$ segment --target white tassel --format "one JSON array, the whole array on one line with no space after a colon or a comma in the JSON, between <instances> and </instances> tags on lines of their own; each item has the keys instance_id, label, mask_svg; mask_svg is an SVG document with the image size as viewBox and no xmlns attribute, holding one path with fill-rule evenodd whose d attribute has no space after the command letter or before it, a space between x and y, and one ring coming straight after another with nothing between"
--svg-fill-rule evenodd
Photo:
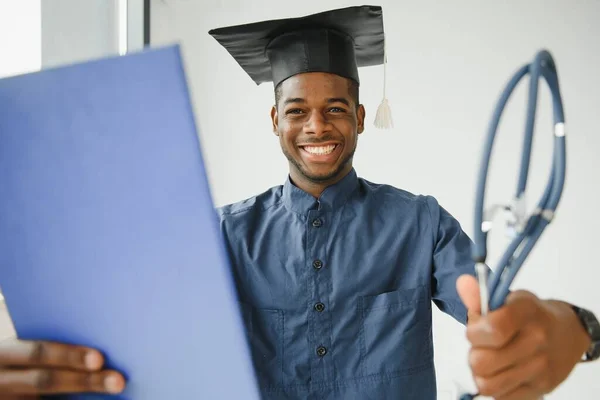
<instances>
[{"instance_id":1,"label":"white tassel","mask_svg":"<svg viewBox=\"0 0 600 400\"><path fill-rule=\"evenodd\" d=\"M393 120L390 107L387 98L384 98L379 106L377 110L374 124L376 128L381 129L388 129L393 128Z\"/></svg>"},{"instance_id":2,"label":"white tassel","mask_svg":"<svg viewBox=\"0 0 600 400\"><path fill-rule=\"evenodd\" d=\"M376 114L374 124L376 128L381 129L388 129L393 128L393 121L391 109L388 100L386 96L386 74L387 56L385 53L385 46L384 48L384 62L383 66L384 70L384 80L383 95L383 99L378 108Z\"/></svg>"}]
</instances>

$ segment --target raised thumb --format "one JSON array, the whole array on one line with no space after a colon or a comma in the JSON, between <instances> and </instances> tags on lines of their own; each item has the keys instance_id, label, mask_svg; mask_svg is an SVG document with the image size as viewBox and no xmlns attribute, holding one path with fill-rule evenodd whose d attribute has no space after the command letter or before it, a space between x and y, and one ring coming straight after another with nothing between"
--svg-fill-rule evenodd
<instances>
[{"instance_id":1,"label":"raised thumb","mask_svg":"<svg viewBox=\"0 0 600 400\"><path fill-rule=\"evenodd\" d=\"M460 276L457 280L456 285L457 291L463 303L466 307L469 313L481 314L480 293L478 282L476 278L471 275L466 274Z\"/></svg>"}]
</instances>

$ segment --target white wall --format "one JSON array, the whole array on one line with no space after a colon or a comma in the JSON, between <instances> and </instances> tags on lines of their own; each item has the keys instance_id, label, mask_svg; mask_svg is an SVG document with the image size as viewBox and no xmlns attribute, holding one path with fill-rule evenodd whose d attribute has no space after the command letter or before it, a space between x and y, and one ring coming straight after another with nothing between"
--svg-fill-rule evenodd
<instances>
[{"instance_id":1,"label":"white wall","mask_svg":"<svg viewBox=\"0 0 600 400\"><path fill-rule=\"evenodd\" d=\"M40 0L23 0L16 2L9 0L0 0L0 78L17 74L39 70L41 63L41 13Z\"/></svg>"},{"instance_id":2,"label":"white wall","mask_svg":"<svg viewBox=\"0 0 600 400\"><path fill-rule=\"evenodd\" d=\"M74 62L83 61L104 56L118 54L119 45L118 16L118 0L42 0L42 60L44 68Z\"/></svg>"},{"instance_id":3,"label":"white wall","mask_svg":"<svg viewBox=\"0 0 600 400\"><path fill-rule=\"evenodd\" d=\"M596 177L600 166L597 114L600 107L600 41L600 2L592 0L467 1L389 0L378 2L384 9L389 57L388 92L396 125L394 131L380 131L369 127L360 141L355 163L358 173L370 180L394 185L414 192L432 194L463 223L465 230L471 234L475 181L484 135L497 98L512 73L542 48L550 49L557 62L566 111L568 135L568 174L564 196L556 218L530 256L514 287L530 289L543 298L559 298L588 307L600 316L600 267L594 253L600 219L596 206L600 185ZM237 201L284 182L288 167L270 127L269 111L274 99L271 85L257 86L206 32L211 28L266 19L298 16L354 4L339 0L327 2L308 0L301 3L277 0L228 0L216 1L155 0L152 4L152 44L182 43L215 200L219 204ZM525 88L522 84L505 113L496 147L487 199L494 202L508 202L515 190L524 120ZM440 399L450 399L455 379L464 385L471 385L463 327L439 312L435 315L435 340ZM542 86L529 186L531 205L536 202L547 180L551 150L551 110L546 86ZM567 382L547 399L587 399L598 398L600 363L578 366ZM361 96L371 123L382 94L382 67L361 69ZM505 243L498 233L491 238L490 261L493 267Z\"/></svg>"}]
</instances>

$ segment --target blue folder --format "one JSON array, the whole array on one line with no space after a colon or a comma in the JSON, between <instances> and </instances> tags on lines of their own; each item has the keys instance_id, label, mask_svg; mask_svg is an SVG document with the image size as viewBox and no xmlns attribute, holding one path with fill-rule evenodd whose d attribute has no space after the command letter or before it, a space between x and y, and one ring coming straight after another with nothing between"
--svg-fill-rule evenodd
<instances>
[{"instance_id":1,"label":"blue folder","mask_svg":"<svg viewBox=\"0 0 600 400\"><path fill-rule=\"evenodd\" d=\"M72 399L184 400L199 399L258 399L255 380L229 265L210 191L178 45L91 61L0 80L0 286L20 339L41 339L92 346L106 354L107 366L123 372L129 382L122 395L73 395Z\"/></svg>"}]
</instances>

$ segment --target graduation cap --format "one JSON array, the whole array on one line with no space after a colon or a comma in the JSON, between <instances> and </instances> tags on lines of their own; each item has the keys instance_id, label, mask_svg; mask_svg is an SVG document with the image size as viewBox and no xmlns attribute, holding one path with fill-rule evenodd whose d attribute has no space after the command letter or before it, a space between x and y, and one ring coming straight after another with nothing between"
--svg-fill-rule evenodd
<instances>
[{"instance_id":1,"label":"graduation cap","mask_svg":"<svg viewBox=\"0 0 600 400\"><path fill-rule=\"evenodd\" d=\"M355 81L360 84L358 68L365 66L384 65L384 97L375 117L375 125L380 128L392 127L392 120L385 92L385 72L386 58L382 8L378 6L355 6L323 12L302 17L273 20L213 29L209 32L231 55L257 85L266 82L273 82L275 87L288 78L300 73L311 72L323 72L332 73Z\"/></svg>"}]
</instances>

